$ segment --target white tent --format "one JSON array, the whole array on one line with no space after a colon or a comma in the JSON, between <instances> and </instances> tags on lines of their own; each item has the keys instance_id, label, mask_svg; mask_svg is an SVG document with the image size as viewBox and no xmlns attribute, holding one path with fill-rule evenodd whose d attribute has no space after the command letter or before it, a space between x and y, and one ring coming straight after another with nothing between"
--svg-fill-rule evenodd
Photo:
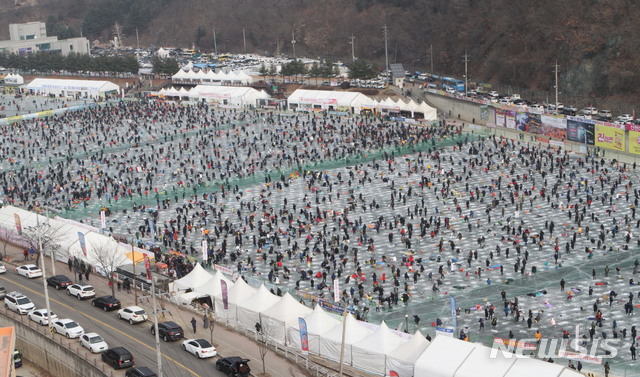
<instances>
[{"instance_id":1,"label":"white tent","mask_svg":"<svg viewBox=\"0 0 640 377\"><path fill-rule=\"evenodd\" d=\"M454 376L455 372L474 349L475 345L471 343L445 336L437 336L415 362L414 376L444 377L450 377Z\"/></svg>"},{"instance_id":2,"label":"white tent","mask_svg":"<svg viewBox=\"0 0 640 377\"><path fill-rule=\"evenodd\" d=\"M309 353L320 354L320 336L329 332L336 327L341 326L341 322L334 316L324 311L320 305L316 305L312 313L304 317L307 325L308 338L309 342ZM299 330L299 325L297 321L292 323L288 329L288 344L294 349L301 349Z\"/></svg>"},{"instance_id":3,"label":"white tent","mask_svg":"<svg viewBox=\"0 0 640 377\"><path fill-rule=\"evenodd\" d=\"M530 358L516 358L516 360L511 368L507 372L503 377L537 377L541 376L550 377L559 377L565 368L561 365L557 363L550 363Z\"/></svg>"},{"instance_id":4,"label":"white tent","mask_svg":"<svg viewBox=\"0 0 640 377\"><path fill-rule=\"evenodd\" d=\"M172 76L172 79L187 79L188 77L188 76L187 72L182 69L179 69L177 73Z\"/></svg>"},{"instance_id":5,"label":"white tent","mask_svg":"<svg viewBox=\"0 0 640 377\"><path fill-rule=\"evenodd\" d=\"M40 95L54 95L88 97L103 97L107 94L113 92L118 92L120 88L118 85L108 81L86 80L36 78L27 85L26 89L33 93Z\"/></svg>"},{"instance_id":6,"label":"white tent","mask_svg":"<svg viewBox=\"0 0 640 377\"><path fill-rule=\"evenodd\" d=\"M372 373L380 375L384 375L386 366L386 358L391 352L399 347L408 341L391 332L384 321L383 321L375 332L358 342L352 345L352 365L356 368Z\"/></svg>"},{"instance_id":7,"label":"white tent","mask_svg":"<svg viewBox=\"0 0 640 377\"><path fill-rule=\"evenodd\" d=\"M257 106L260 99L267 99L270 97L266 92L257 90L249 87L224 86L202 85L198 85L189 92L189 96L192 100L201 101L206 101L212 103L216 103L220 105L224 105L238 107Z\"/></svg>"},{"instance_id":8,"label":"white tent","mask_svg":"<svg viewBox=\"0 0 640 377\"><path fill-rule=\"evenodd\" d=\"M204 281L199 285L194 287L193 290L196 292L205 294L210 296L213 303L216 297L221 297L222 293L222 286L221 281L225 281L227 284L227 289L232 288L233 282L224 276L224 274L217 270L214 270L213 274L210 274L211 277L208 280Z\"/></svg>"},{"instance_id":9,"label":"white tent","mask_svg":"<svg viewBox=\"0 0 640 377\"><path fill-rule=\"evenodd\" d=\"M262 284L256 293L252 296L237 305L237 316L239 325L249 330L253 329L256 323L260 322L260 313L267 310L274 305L280 300L279 296L273 294ZM263 326L263 330L265 334L269 334L276 329L266 328L266 322Z\"/></svg>"},{"instance_id":10,"label":"white tent","mask_svg":"<svg viewBox=\"0 0 640 377\"><path fill-rule=\"evenodd\" d=\"M287 293L274 305L261 313L261 317L264 328L268 328L270 330L267 335L274 341L280 344L285 344L286 334L286 328L295 322L298 322L299 317L304 317L312 313L313 310L304 305L299 302L288 293Z\"/></svg>"},{"instance_id":11,"label":"white tent","mask_svg":"<svg viewBox=\"0 0 640 377\"><path fill-rule=\"evenodd\" d=\"M478 376L497 377L503 377L506 372L511 368L516 359L512 354L506 356L502 351L497 351L495 357L491 357L492 348L480 344L476 344L474 349L468 356L456 372L454 377L474 377Z\"/></svg>"},{"instance_id":12,"label":"white tent","mask_svg":"<svg viewBox=\"0 0 640 377\"><path fill-rule=\"evenodd\" d=\"M19 85L24 84L24 79L21 75L17 74L9 73L6 77L5 75L4 81L6 84L15 85Z\"/></svg>"},{"instance_id":13,"label":"white tent","mask_svg":"<svg viewBox=\"0 0 640 377\"><path fill-rule=\"evenodd\" d=\"M361 109L366 103L370 103L371 99L363 94L358 92L330 91L312 90L298 89L291 94L287 99L288 105L290 110L312 111L317 110L340 111L346 111L352 113L359 114Z\"/></svg>"},{"instance_id":14,"label":"white tent","mask_svg":"<svg viewBox=\"0 0 640 377\"><path fill-rule=\"evenodd\" d=\"M345 335L345 347L344 362L347 364L351 364L352 356L352 345L358 342L371 334L373 332L358 322L350 313L347 316ZM341 325L334 328L320 338L320 356L336 361L340 360L340 352L342 340L342 325Z\"/></svg>"},{"instance_id":15,"label":"white tent","mask_svg":"<svg viewBox=\"0 0 640 377\"><path fill-rule=\"evenodd\" d=\"M161 58L168 58L170 54L170 51L167 50L162 47L161 47L156 51L156 55Z\"/></svg>"},{"instance_id":16,"label":"white tent","mask_svg":"<svg viewBox=\"0 0 640 377\"><path fill-rule=\"evenodd\" d=\"M228 307L226 310L224 307L222 296L216 296L215 302L216 314L219 318L223 318L228 321L235 322L237 321L237 305L256 294L257 289L249 286L241 277L234 282L233 286L228 289Z\"/></svg>"},{"instance_id":17,"label":"white tent","mask_svg":"<svg viewBox=\"0 0 640 377\"><path fill-rule=\"evenodd\" d=\"M419 356L423 353L430 343L419 331L416 331L412 338L406 343L397 348L387 355L386 363L387 371L396 371L400 376L407 377L413 376L414 370L414 365Z\"/></svg>"},{"instance_id":18,"label":"white tent","mask_svg":"<svg viewBox=\"0 0 640 377\"><path fill-rule=\"evenodd\" d=\"M200 263L197 263L194 267L191 272L179 279L173 282L173 291L184 291L189 289L194 290L195 287L199 286L203 283L210 280L212 278L212 274L208 272L202 267Z\"/></svg>"}]
</instances>

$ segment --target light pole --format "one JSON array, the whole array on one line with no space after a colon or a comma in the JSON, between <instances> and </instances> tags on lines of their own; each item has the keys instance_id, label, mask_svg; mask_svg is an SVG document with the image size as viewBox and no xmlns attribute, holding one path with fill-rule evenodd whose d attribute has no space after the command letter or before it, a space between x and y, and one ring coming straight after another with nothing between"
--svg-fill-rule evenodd
<instances>
[{"instance_id":1,"label":"light pole","mask_svg":"<svg viewBox=\"0 0 640 377\"><path fill-rule=\"evenodd\" d=\"M40 260L42 272L42 277L43 287L45 295L45 300L48 320L47 323L50 331L49 332L52 336L52 324L50 304L48 289L46 278L46 272L44 258L44 254L42 244L42 237L41 233L43 230L39 221L40 215L36 214L36 225L35 229L37 237L38 249L40 256ZM42 224L42 226L48 226L48 224Z\"/></svg>"},{"instance_id":2,"label":"light pole","mask_svg":"<svg viewBox=\"0 0 640 377\"><path fill-rule=\"evenodd\" d=\"M408 330L408 314L405 314L405 333L406 333L410 332Z\"/></svg>"},{"instance_id":3,"label":"light pole","mask_svg":"<svg viewBox=\"0 0 640 377\"><path fill-rule=\"evenodd\" d=\"M151 276L151 285L154 319L154 329L156 349L157 364L157 368L159 377L163 377L162 362L162 355L160 349L160 344L158 326L158 313L157 308L155 288L154 278L155 277Z\"/></svg>"}]
</instances>

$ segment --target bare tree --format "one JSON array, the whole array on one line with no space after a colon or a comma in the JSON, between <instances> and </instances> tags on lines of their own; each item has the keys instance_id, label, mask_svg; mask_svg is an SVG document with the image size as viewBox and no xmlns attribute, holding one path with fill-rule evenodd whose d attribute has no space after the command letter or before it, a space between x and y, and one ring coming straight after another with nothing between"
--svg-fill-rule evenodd
<instances>
[{"instance_id":1,"label":"bare tree","mask_svg":"<svg viewBox=\"0 0 640 377\"><path fill-rule=\"evenodd\" d=\"M36 258L35 264L40 266L39 262L42 252L48 249L51 251L52 267L54 275L55 273L55 253L59 248L59 242L63 239L64 235L61 231L63 224L52 224L46 219L34 226L30 226L23 229L22 235L31 248L35 250ZM41 245L42 250L39 249Z\"/></svg>"},{"instance_id":2,"label":"bare tree","mask_svg":"<svg viewBox=\"0 0 640 377\"><path fill-rule=\"evenodd\" d=\"M262 364L262 373L266 376L266 363L265 359L269 351L268 342L271 338L273 334L274 330L270 321L263 321L261 316L256 324L256 337L259 350L259 354Z\"/></svg>"},{"instance_id":3,"label":"bare tree","mask_svg":"<svg viewBox=\"0 0 640 377\"><path fill-rule=\"evenodd\" d=\"M105 273L112 291L112 296L116 297L115 288L115 277L114 273L117 267L121 266L123 263L123 258L126 258L123 253L118 247L116 241L105 244L101 244L97 245L89 244L87 248L91 250L90 262L94 264Z\"/></svg>"},{"instance_id":4,"label":"bare tree","mask_svg":"<svg viewBox=\"0 0 640 377\"><path fill-rule=\"evenodd\" d=\"M7 247L10 243L9 240L11 236L13 233L10 229L2 227L0 227L0 242L2 246L2 250L3 256L6 260L7 254Z\"/></svg>"}]
</instances>

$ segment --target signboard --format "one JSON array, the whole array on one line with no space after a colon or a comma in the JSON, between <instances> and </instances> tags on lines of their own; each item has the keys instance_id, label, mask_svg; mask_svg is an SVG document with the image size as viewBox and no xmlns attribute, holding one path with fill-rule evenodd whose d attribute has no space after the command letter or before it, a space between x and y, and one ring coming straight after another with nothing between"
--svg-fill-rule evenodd
<instances>
[{"instance_id":1,"label":"signboard","mask_svg":"<svg viewBox=\"0 0 640 377\"><path fill-rule=\"evenodd\" d=\"M617 127L612 127L600 124L596 124L595 127L595 145L599 147L621 151L624 151L625 143L625 131Z\"/></svg>"},{"instance_id":2,"label":"signboard","mask_svg":"<svg viewBox=\"0 0 640 377\"><path fill-rule=\"evenodd\" d=\"M81 232L76 233L78 234L79 242L82 250L85 257L87 256L86 242L84 234Z\"/></svg>"},{"instance_id":3,"label":"signboard","mask_svg":"<svg viewBox=\"0 0 640 377\"><path fill-rule=\"evenodd\" d=\"M588 145L594 145L595 139L594 122L583 118L568 117L567 124L567 139L571 141L577 142Z\"/></svg>"},{"instance_id":4,"label":"signboard","mask_svg":"<svg viewBox=\"0 0 640 377\"><path fill-rule=\"evenodd\" d=\"M338 279L334 279L333 283L334 287L334 300L336 303L340 301L340 290L339 281Z\"/></svg>"},{"instance_id":5,"label":"signboard","mask_svg":"<svg viewBox=\"0 0 640 377\"><path fill-rule=\"evenodd\" d=\"M298 102L300 103L321 104L337 104L337 99L333 98L305 98L301 97Z\"/></svg>"},{"instance_id":6,"label":"signboard","mask_svg":"<svg viewBox=\"0 0 640 377\"><path fill-rule=\"evenodd\" d=\"M222 266L217 264L214 264L213 267L216 270L221 271L221 272L230 276L234 275L233 274L233 270L227 267Z\"/></svg>"},{"instance_id":7,"label":"signboard","mask_svg":"<svg viewBox=\"0 0 640 377\"><path fill-rule=\"evenodd\" d=\"M208 258L208 243L206 239L202 241L202 254L203 262L206 262Z\"/></svg>"},{"instance_id":8,"label":"signboard","mask_svg":"<svg viewBox=\"0 0 640 377\"><path fill-rule=\"evenodd\" d=\"M453 337L454 336L454 332L453 328L449 328L437 327L435 329L436 335L441 335L449 337Z\"/></svg>"},{"instance_id":9,"label":"signboard","mask_svg":"<svg viewBox=\"0 0 640 377\"><path fill-rule=\"evenodd\" d=\"M22 232L21 219L19 215L20 214L14 213L14 219L17 232L20 235L22 235Z\"/></svg>"},{"instance_id":10,"label":"signboard","mask_svg":"<svg viewBox=\"0 0 640 377\"><path fill-rule=\"evenodd\" d=\"M299 317L298 319L299 323L299 330L301 342L301 348L302 354L308 354L309 350L309 344L307 326L306 322L303 318Z\"/></svg>"},{"instance_id":11,"label":"signboard","mask_svg":"<svg viewBox=\"0 0 640 377\"><path fill-rule=\"evenodd\" d=\"M106 227L106 215L104 210L101 210L100 212L101 228L105 229Z\"/></svg>"},{"instance_id":12,"label":"signboard","mask_svg":"<svg viewBox=\"0 0 640 377\"><path fill-rule=\"evenodd\" d=\"M505 124L507 128L514 129L516 128L516 112L514 111L506 111L505 118Z\"/></svg>"}]
</instances>

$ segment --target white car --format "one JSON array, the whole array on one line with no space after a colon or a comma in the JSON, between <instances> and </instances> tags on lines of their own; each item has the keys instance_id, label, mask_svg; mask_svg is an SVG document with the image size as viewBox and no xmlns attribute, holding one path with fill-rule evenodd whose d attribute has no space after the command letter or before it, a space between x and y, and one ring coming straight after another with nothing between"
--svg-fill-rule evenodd
<instances>
[{"instance_id":1,"label":"white car","mask_svg":"<svg viewBox=\"0 0 640 377\"><path fill-rule=\"evenodd\" d=\"M499 95L500 94L496 91L490 91L488 94L489 96L494 97L498 97Z\"/></svg>"},{"instance_id":2,"label":"white car","mask_svg":"<svg viewBox=\"0 0 640 377\"><path fill-rule=\"evenodd\" d=\"M587 107L581 110L581 112L585 115L597 115L598 113L598 109L594 107Z\"/></svg>"},{"instance_id":3,"label":"white car","mask_svg":"<svg viewBox=\"0 0 640 377\"><path fill-rule=\"evenodd\" d=\"M24 276L30 279L31 278L35 278L44 276L43 275L42 271L40 268L33 264L27 264L29 265L24 265L16 267L15 271L20 275Z\"/></svg>"},{"instance_id":4,"label":"white car","mask_svg":"<svg viewBox=\"0 0 640 377\"><path fill-rule=\"evenodd\" d=\"M53 331L62 335L64 335L68 338L78 338L84 334L84 329L76 322L70 319L61 319L53 321Z\"/></svg>"},{"instance_id":5,"label":"white car","mask_svg":"<svg viewBox=\"0 0 640 377\"><path fill-rule=\"evenodd\" d=\"M519 94L515 94L515 93L511 95L510 98L511 101L515 101L521 99L521 96Z\"/></svg>"},{"instance_id":6,"label":"white car","mask_svg":"<svg viewBox=\"0 0 640 377\"><path fill-rule=\"evenodd\" d=\"M215 357L217 354L215 347L208 341L204 339L189 339L182 342L182 346L184 350L192 354L197 358L206 358Z\"/></svg>"},{"instance_id":7,"label":"white car","mask_svg":"<svg viewBox=\"0 0 640 377\"><path fill-rule=\"evenodd\" d=\"M633 120L633 116L630 114L624 114L617 117L617 120L621 122L632 122Z\"/></svg>"},{"instance_id":8,"label":"white car","mask_svg":"<svg viewBox=\"0 0 640 377\"><path fill-rule=\"evenodd\" d=\"M511 105L513 104L511 100L507 98L503 98L499 99L498 103L502 105Z\"/></svg>"},{"instance_id":9,"label":"white car","mask_svg":"<svg viewBox=\"0 0 640 377\"><path fill-rule=\"evenodd\" d=\"M1 262L0 263L0 274L6 273L6 269L5 265Z\"/></svg>"},{"instance_id":10,"label":"white car","mask_svg":"<svg viewBox=\"0 0 640 377\"><path fill-rule=\"evenodd\" d=\"M30 299L19 292L9 292L5 297L5 308L13 311L22 315L26 314L35 309L35 305L33 303Z\"/></svg>"},{"instance_id":11,"label":"white car","mask_svg":"<svg viewBox=\"0 0 640 377\"><path fill-rule=\"evenodd\" d=\"M120 309L117 314L118 319L129 321L130 324L144 322L148 320L148 316L143 308L136 306L131 306Z\"/></svg>"},{"instance_id":12,"label":"white car","mask_svg":"<svg viewBox=\"0 0 640 377\"><path fill-rule=\"evenodd\" d=\"M39 309L29 312L28 316L31 320L44 326L49 324L49 320L55 321L59 317L53 312L48 313L46 308L42 308L44 309Z\"/></svg>"},{"instance_id":13,"label":"white car","mask_svg":"<svg viewBox=\"0 0 640 377\"><path fill-rule=\"evenodd\" d=\"M96 294L94 289L91 285L77 284L73 284L67 287L67 294L73 296L77 297L79 300L87 298L95 297Z\"/></svg>"},{"instance_id":14,"label":"white car","mask_svg":"<svg viewBox=\"0 0 640 377\"><path fill-rule=\"evenodd\" d=\"M88 333L80 336L80 342L82 346L88 349L93 353L99 353L107 349L108 349L108 345L101 336L96 333Z\"/></svg>"}]
</instances>

